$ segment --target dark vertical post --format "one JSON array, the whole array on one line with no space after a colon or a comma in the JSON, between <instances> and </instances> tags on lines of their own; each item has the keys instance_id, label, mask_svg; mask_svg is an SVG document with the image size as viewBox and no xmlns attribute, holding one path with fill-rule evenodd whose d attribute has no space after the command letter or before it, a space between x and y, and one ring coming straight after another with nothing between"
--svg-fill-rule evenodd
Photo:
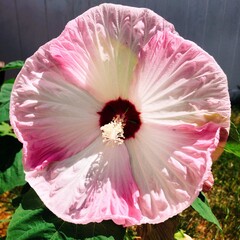
<instances>
[{"instance_id":1,"label":"dark vertical post","mask_svg":"<svg viewBox=\"0 0 240 240\"><path fill-rule=\"evenodd\" d=\"M0 82L0 86L3 84L5 75L5 71L0 71ZM5 63L2 61L0 61L0 70L5 66Z\"/></svg>"}]
</instances>

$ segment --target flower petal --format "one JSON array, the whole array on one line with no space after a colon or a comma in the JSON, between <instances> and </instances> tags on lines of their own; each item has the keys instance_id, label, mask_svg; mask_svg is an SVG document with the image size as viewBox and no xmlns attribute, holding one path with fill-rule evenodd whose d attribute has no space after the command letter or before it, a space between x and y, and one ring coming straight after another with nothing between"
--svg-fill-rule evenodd
<instances>
[{"instance_id":1,"label":"flower petal","mask_svg":"<svg viewBox=\"0 0 240 240\"><path fill-rule=\"evenodd\" d=\"M35 170L26 172L26 179L35 190L48 208L59 217L66 221L78 224L86 224L90 222L100 222L104 220L112 219L117 224L126 225L133 225L140 221L141 215L137 204L138 190L131 174L131 170L128 153L124 144L110 147L103 144L101 138L97 138L93 143L86 148L80 153L70 158L60 162L55 162L51 164L46 168L42 170Z\"/></svg>"},{"instance_id":2,"label":"flower petal","mask_svg":"<svg viewBox=\"0 0 240 240\"><path fill-rule=\"evenodd\" d=\"M176 125L176 124L191 123L201 126L207 122L213 121L228 129L229 127L230 105L227 82L226 76L212 57L194 43L168 31L158 31L146 45L140 53L134 81L132 85L130 96L130 101L134 102L137 106L138 111L142 112L141 116L144 122L155 122Z\"/></svg>"},{"instance_id":3,"label":"flower petal","mask_svg":"<svg viewBox=\"0 0 240 240\"><path fill-rule=\"evenodd\" d=\"M74 20L68 23L65 29L59 37L51 42L50 52L54 60L58 62L65 74L73 83L79 85L91 93L96 98L100 101L106 102L120 97L124 99L128 96L128 90L132 79L133 71L137 62L137 55L141 47L145 45L154 33L158 30L169 29L169 31L174 31L173 26L162 18L150 10L110 4L103 4L87 11Z\"/></svg>"},{"instance_id":4,"label":"flower petal","mask_svg":"<svg viewBox=\"0 0 240 240\"><path fill-rule=\"evenodd\" d=\"M74 155L90 144L101 133L99 129L98 122L99 117L97 113L102 107L97 101L86 92L79 88L73 85L61 75L60 71L53 63L48 61L45 57L45 51L39 50L35 55L28 60L16 80L12 91L10 115L11 115L11 123L19 139L24 145L24 161L25 169L39 167L53 161L58 161Z\"/></svg>"},{"instance_id":5,"label":"flower petal","mask_svg":"<svg viewBox=\"0 0 240 240\"><path fill-rule=\"evenodd\" d=\"M133 174L139 189L140 194L139 201L139 205L143 215L142 223L157 223L162 222L179 213L189 206L194 200L202 189L204 182L208 179L211 168L211 154L217 146L218 142L220 129L218 125L213 123L209 123L197 128L191 125L166 126L153 124L148 124L144 123L134 139L129 139L126 143L130 156Z\"/></svg>"}]
</instances>

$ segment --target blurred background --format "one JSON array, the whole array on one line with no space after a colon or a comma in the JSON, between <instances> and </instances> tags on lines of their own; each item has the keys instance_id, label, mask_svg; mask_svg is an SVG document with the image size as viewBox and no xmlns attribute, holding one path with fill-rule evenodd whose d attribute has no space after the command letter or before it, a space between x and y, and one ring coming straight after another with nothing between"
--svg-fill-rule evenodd
<instances>
[{"instance_id":1,"label":"blurred background","mask_svg":"<svg viewBox=\"0 0 240 240\"><path fill-rule=\"evenodd\" d=\"M228 77L230 90L234 92L240 84L240 4L240 0L113 0L109 1L93 0L0 0L0 61L9 62L15 60L24 60L31 55L43 44L55 37L59 35L68 21L76 17L89 8L100 4L104 2L109 2L128 5L138 7L146 7L151 9L175 25L176 30L185 38L194 41L215 58Z\"/></svg>"}]
</instances>

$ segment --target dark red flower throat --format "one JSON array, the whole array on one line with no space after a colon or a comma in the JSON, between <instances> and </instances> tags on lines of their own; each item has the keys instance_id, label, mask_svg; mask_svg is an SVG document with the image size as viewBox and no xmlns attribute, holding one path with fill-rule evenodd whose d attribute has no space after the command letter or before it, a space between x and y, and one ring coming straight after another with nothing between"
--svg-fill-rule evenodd
<instances>
[{"instance_id":1,"label":"dark red flower throat","mask_svg":"<svg viewBox=\"0 0 240 240\"><path fill-rule=\"evenodd\" d=\"M97 112L100 116L99 122L100 126L103 126L111 122L116 118L121 118L124 124L124 135L125 139L127 139L135 136L135 134L139 129L141 125L140 114L132 103L127 100L124 100L120 98L116 99L118 100L113 100L106 103L101 112Z\"/></svg>"}]
</instances>

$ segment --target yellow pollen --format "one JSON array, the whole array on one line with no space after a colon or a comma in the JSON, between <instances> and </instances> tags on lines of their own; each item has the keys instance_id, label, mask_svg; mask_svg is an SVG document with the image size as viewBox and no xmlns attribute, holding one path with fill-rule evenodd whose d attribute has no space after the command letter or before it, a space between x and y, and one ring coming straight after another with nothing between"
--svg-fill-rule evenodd
<instances>
[{"instance_id":1,"label":"yellow pollen","mask_svg":"<svg viewBox=\"0 0 240 240\"><path fill-rule=\"evenodd\" d=\"M110 123L103 125L100 129L102 132L103 142L111 145L112 144L117 144L119 145L123 143L124 141L124 131L123 131L125 124L123 118L122 120L118 114L117 116L113 118L113 119Z\"/></svg>"}]
</instances>

